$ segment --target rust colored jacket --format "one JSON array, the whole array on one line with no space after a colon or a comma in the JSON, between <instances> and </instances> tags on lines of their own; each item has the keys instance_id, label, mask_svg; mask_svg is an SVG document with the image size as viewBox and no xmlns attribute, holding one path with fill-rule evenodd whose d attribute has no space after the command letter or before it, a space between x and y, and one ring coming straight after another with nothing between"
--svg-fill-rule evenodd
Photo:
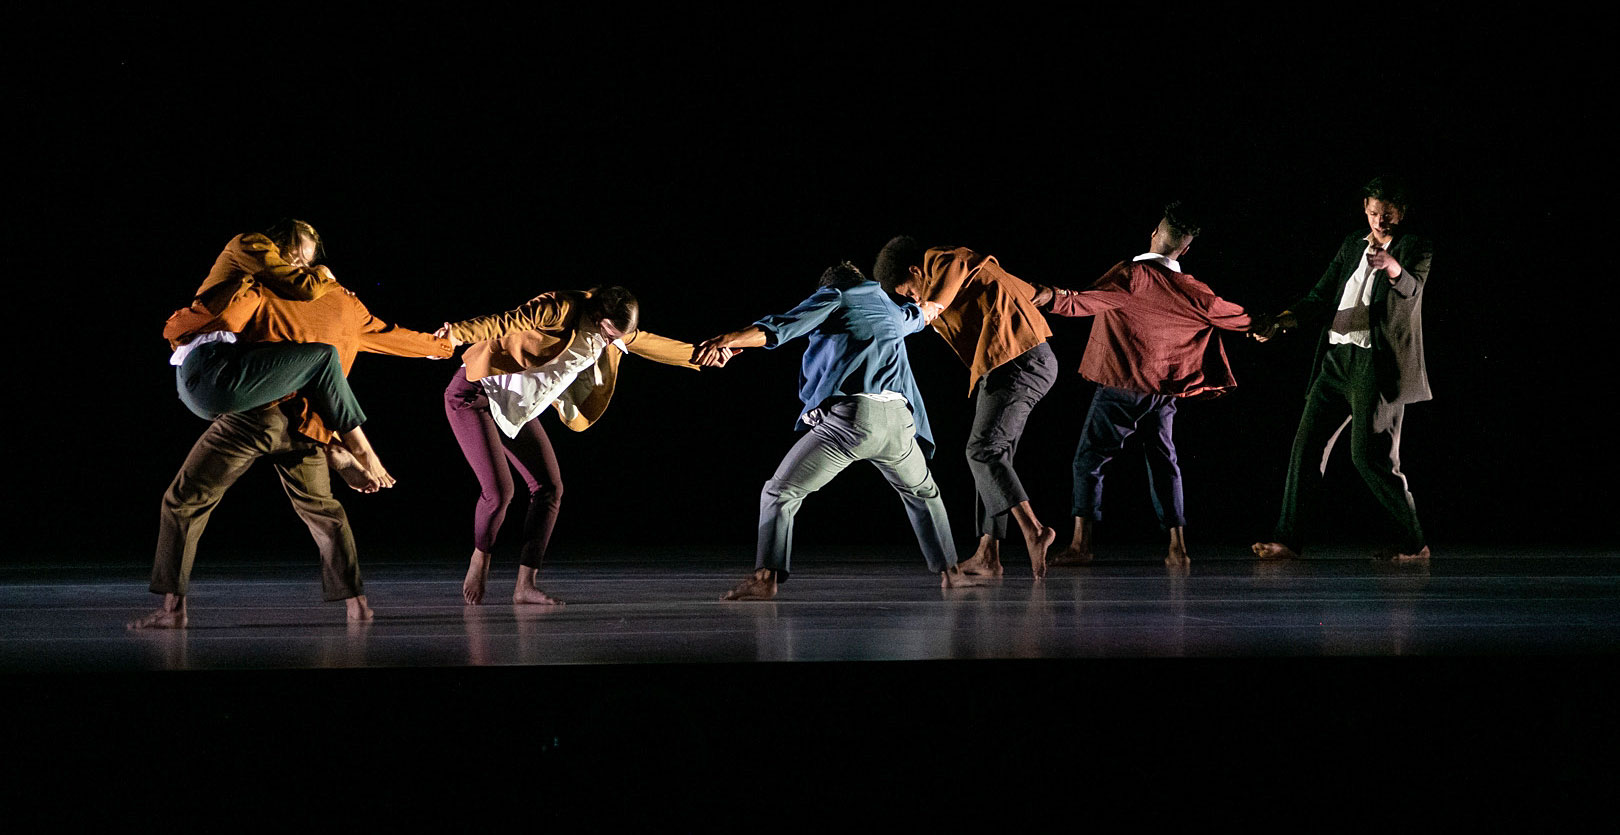
<instances>
[{"instance_id":1,"label":"rust colored jacket","mask_svg":"<svg viewBox=\"0 0 1620 835\"><path fill-rule=\"evenodd\" d=\"M471 383L488 376L515 373L539 367L560 355L576 337L581 307L590 294L582 291L555 291L542 294L513 310L452 323L450 335L463 342L472 343L463 354L467 378ZM611 346L598 356L595 375L582 373L553 403L565 425L575 431L583 431L603 415L615 388L620 352ZM662 363L698 369L690 360L694 345L639 330L622 340L631 353Z\"/></svg>"},{"instance_id":2,"label":"rust colored jacket","mask_svg":"<svg viewBox=\"0 0 1620 835\"><path fill-rule=\"evenodd\" d=\"M226 244L209 273L195 293L190 307L176 312L165 327L165 336L170 338L171 348L197 334L224 328L222 313L245 296L262 288L269 288L274 295L291 300L315 300L339 286L329 271L322 267L293 267L286 263L276 246L265 235L253 233L238 236ZM168 335L171 330L180 335L177 339Z\"/></svg>"},{"instance_id":3,"label":"rust colored jacket","mask_svg":"<svg viewBox=\"0 0 1620 835\"><path fill-rule=\"evenodd\" d=\"M961 247L936 247L925 251L922 267L923 275L919 298L941 304L944 309L932 325L970 370L969 397L981 376L1046 341L1053 333L1031 300L1036 292L1035 286L1003 270L996 258Z\"/></svg>"},{"instance_id":4,"label":"rust colored jacket","mask_svg":"<svg viewBox=\"0 0 1620 835\"><path fill-rule=\"evenodd\" d=\"M406 357L449 357L453 353L448 339L392 325L374 317L355 295L340 286L322 269L286 268L272 244L268 251L249 249L257 235L235 238L197 292L192 305L174 312L165 325L164 336L172 345L182 343L199 333L220 330L235 332L241 342L274 342L327 343L337 348L343 370L347 376L359 351ZM300 416L297 431L321 443L329 442L333 434L301 396L283 409ZM248 267L258 259L271 263L273 285L262 273L246 273L235 251L260 254L247 256ZM301 300L285 298L263 291L272 286L312 297ZM213 301L226 300L217 312L210 312Z\"/></svg>"},{"instance_id":5,"label":"rust colored jacket","mask_svg":"<svg viewBox=\"0 0 1620 835\"><path fill-rule=\"evenodd\" d=\"M1118 263L1087 290L1054 296L1051 311L1058 316L1096 316L1079 371L1085 378L1104 385L1142 393L1187 397L1219 395L1237 385L1216 329L1239 331L1248 330L1252 320L1242 307L1216 296L1209 287L1188 274L1176 272L1153 260Z\"/></svg>"}]
</instances>

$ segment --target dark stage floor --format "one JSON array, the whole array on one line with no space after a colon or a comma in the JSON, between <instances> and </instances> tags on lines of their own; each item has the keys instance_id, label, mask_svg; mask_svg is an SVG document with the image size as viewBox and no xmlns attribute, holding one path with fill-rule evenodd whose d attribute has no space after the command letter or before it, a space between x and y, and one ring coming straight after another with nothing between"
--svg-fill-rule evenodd
<instances>
[{"instance_id":1,"label":"dark stage floor","mask_svg":"<svg viewBox=\"0 0 1620 835\"><path fill-rule=\"evenodd\" d=\"M498 565L485 606L464 607L459 596L463 565L394 562L364 566L376 622L354 629L344 623L342 605L322 603L313 563L204 564L193 581L189 630L125 633L123 623L153 606L142 567L64 566L12 567L0 587L0 670L7 672L124 672L154 670L243 670L729 662L1442 656L1609 653L1620 647L1620 554L1450 554L1423 567L1376 564L1353 552L1284 563L1204 558L1183 574L1150 560L1099 562L1089 567L1056 569L1044 583L1033 583L1026 566L1010 562L1008 575L981 588L942 591L921 566L904 560L807 555L774 602L722 603L717 598L746 571L711 557L649 553L642 560L559 561L544 570L542 587L570 604L562 607L513 606L508 599L515 567Z\"/></svg>"},{"instance_id":2,"label":"dark stage floor","mask_svg":"<svg viewBox=\"0 0 1620 835\"><path fill-rule=\"evenodd\" d=\"M229 783L228 797L294 797L303 781L349 775L341 750L352 747L369 775L388 780L391 812L453 815L454 786L521 791L546 808L579 807L609 784L646 800L616 810L652 820L673 808L805 795L916 801L979 774L996 793L1022 794L1037 777L1043 794L1147 801L1177 783L1155 815L1195 815L1190 803L1249 789L1268 805L1332 806L1372 785L1421 786L1426 799L1466 799L1475 812L1540 805L1562 814L1620 777L1613 676L1620 639L1620 553L1515 551L1448 553L1424 567L1376 564L1351 551L1282 564L1205 557L1184 573L1173 572L1144 557L1058 570L1038 585L1014 562L1007 577L982 588L945 592L909 559L806 554L775 602L722 604L717 598L746 568L717 554L649 554L547 565L542 586L570 605L546 609L505 604L515 568L499 565L486 606L460 604L461 565L377 561L364 567L376 622L346 626L341 604L322 604L313 563L206 564L195 574L188 631L127 633L122 624L152 607L141 566L15 565L0 574L0 676L13 719L8 747L32 755L8 758L7 792L25 803L54 796L51 773L123 773L122 761L162 751L182 762L193 780ZM147 775L123 775L110 784L135 795L152 787ZM53 799L36 808L73 817L94 813ZM1364 813L1396 798L1378 794Z\"/></svg>"}]
</instances>

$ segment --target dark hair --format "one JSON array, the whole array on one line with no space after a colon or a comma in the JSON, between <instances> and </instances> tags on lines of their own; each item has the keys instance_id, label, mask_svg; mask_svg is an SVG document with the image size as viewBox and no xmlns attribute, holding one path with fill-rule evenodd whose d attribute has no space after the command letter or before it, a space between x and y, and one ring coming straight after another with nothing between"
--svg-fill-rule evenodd
<instances>
[{"instance_id":1,"label":"dark hair","mask_svg":"<svg viewBox=\"0 0 1620 835\"><path fill-rule=\"evenodd\" d=\"M823 272L819 280L819 286L836 288L840 290L860 284L865 283L870 280L851 262L846 260L828 268Z\"/></svg>"},{"instance_id":2,"label":"dark hair","mask_svg":"<svg viewBox=\"0 0 1620 835\"><path fill-rule=\"evenodd\" d=\"M639 315L639 304L631 291L621 286L600 286L590 289L590 295L582 308L581 314L588 321L593 322L606 318L619 330L627 334L637 330Z\"/></svg>"},{"instance_id":3,"label":"dark hair","mask_svg":"<svg viewBox=\"0 0 1620 835\"><path fill-rule=\"evenodd\" d=\"M873 278L887 290L891 292L909 277L908 267L921 265L925 248L915 239L901 234L890 239L879 252L873 270Z\"/></svg>"},{"instance_id":4,"label":"dark hair","mask_svg":"<svg viewBox=\"0 0 1620 835\"><path fill-rule=\"evenodd\" d=\"M311 224L301 220L290 218L283 218L264 230L263 234L271 240L284 255L295 246L297 239L301 237L311 240L315 246L315 261L325 258L324 244L320 235Z\"/></svg>"},{"instance_id":5,"label":"dark hair","mask_svg":"<svg viewBox=\"0 0 1620 835\"><path fill-rule=\"evenodd\" d=\"M1166 204L1163 211L1163 217L1171 232L1179 238L1183 239L1197 237L1201 232L1198 216L1181 202L1179 199Z\"/></svg>"},{"instance_id":6,"label":"dark hair","mask_svg":"<svg viewBox=\"0 0 1620 835\"><path fill-rule=\"evenodd\" d=\"M1408 208L1411 194L1410 185L1403 179L1397 176L1385 174L1375 177L1362 188L1364 199L1376 199L1386 203L1392 204L1404 210Z\"/></svg>"}]
</instances>

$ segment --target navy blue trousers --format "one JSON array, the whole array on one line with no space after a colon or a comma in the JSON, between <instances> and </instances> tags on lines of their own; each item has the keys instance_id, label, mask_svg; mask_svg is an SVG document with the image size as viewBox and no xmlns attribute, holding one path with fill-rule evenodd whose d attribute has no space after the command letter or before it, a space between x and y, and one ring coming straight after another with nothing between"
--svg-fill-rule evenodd
<instances>
[{"instance_id":1,"label":"navy blue trousers","mask_svg":"<svg viewBox=\"0 0 1620 835\"><path fill-rule=\"evenodd\" d=\"M1182 479L1172 436L1177 397L1149 394L1099 385L1092 399L1074 461L1074 487L1073 516L1098 520L1102 519L1103 466L1119 453L1126 439L1139 430L1151 432L1142 439L1154 509L1161 526L1168 529L1185 525Z\"/></svg>"}]
</instances>

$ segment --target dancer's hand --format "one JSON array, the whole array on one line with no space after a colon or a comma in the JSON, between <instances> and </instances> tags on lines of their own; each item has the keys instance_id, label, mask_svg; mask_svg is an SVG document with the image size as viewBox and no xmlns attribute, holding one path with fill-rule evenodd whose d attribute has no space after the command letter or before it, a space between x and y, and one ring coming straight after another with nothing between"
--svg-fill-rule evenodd
<instances>
[{"instance_id":1,"label":"dancer's hand","mask_svg":"<svg viewBox=\"0 0 1620 835\"><path fill-rule=\"evenodd\" d=\"M1398 262L1385 250L1381 248L1370 249L1367 255L1368 264L1370 269L1383 271L1387 281L1393 284L1402 275L1402 269Z\"/></svg>"},{"instance_id":2,"label":"dancer's hand","mask_svg":"<svg viewBox=\"0 0 1620 835\"><path fill-rule=\"evenodd\" d=\"M933 323L943 311L944 306L936 302L930 301L921 301L916 303L922 312L925 323Z\"/></svg>"}]
</instances>

